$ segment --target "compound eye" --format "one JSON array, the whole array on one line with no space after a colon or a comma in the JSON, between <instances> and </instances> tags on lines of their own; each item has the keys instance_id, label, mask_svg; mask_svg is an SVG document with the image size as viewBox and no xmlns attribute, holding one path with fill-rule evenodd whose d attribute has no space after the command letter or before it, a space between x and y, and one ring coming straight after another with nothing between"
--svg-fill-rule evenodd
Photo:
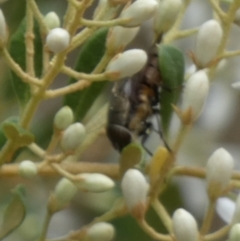
<instances>
[{"instance_id":1,"label":"compound eye","mask_svg":"<svg viewBox=\"0 0 240 241\"><path fill-rule=\"evenodd\" d=\"M132 136L129 130L126 128L120 125L119 125L109 124L106 129L107 131L107 135L110 140L112 144L117 150L121 152L124 147L131 143L132 139Z\"/></svg>"}]
</instances>

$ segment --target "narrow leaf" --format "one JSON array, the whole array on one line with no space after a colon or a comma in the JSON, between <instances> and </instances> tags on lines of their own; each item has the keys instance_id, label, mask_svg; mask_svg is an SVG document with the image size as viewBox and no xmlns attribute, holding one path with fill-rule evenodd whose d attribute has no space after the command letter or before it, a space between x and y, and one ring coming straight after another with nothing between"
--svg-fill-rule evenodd
<instances>
[{"instance_id":1,"label":"narrow leaf","mask_svg":"<svg viewBox=\"0 0 240 241\"><path fill-rule=\"evenodd\" d=\"M23 201L23 195L21 189L23 188L18 186L13 191L13 197L6 210L5 211L3 218L3 221L0 232L0 239L3 239L21 225L26 215L26 209L25 205Z\"/></svg>"},{"instance_id":2,"label":"narrow leaf","mask_svg":"<svg viewBox=\"0 0 240 241\"><path fill-rule=\"evenodd\" d=\"M104 54L105 50L105 43L108 30L106 29L100 29L84 44L79 55L75 66L75 70L86 73L91 73L97 65L101 59ZM102 80L101 82L93 83L89 88L69 94L65 97L64 104L72 108L75 114L76 120L82 120L85 115L95 100L103 89L107 82ZM73 83L78 80L72 78L69 80L69 84Z\"/></svg>"},{"instance_id":3,"label":"narrow leaf","mask_svg":"<svg viewBox=\"0 0 240 241\"><path fill-rule=\"evenodd\" d=\"M12 57L19 66L25 71L26 67L26 48L25 43L26 23L26 19L23 19L23 20L16 31L12 36L10 42L10 50L9 50ZM25 83L12 71L11 70L12 78L12 83L18 98L22 107L26 105L31 96L30 91L30 86L26 83ZM35 21L34 28L34 33L35 37L34 42L34 48L35 54L34 58L35 62L35 70L38 77L41 75L42 67L42 43L37 23Z\"/></svg>"},{"instance_id":4,"label":"narrow leaf","mask_svg":"<svg viewBox=\"0 0 240 241\"><path fill-rule=\"evenodd\" d=\"M168 45L160 45L158 49L158 53L159 67L163 84L162 90L160 93L160 98L161 106L160 113L162 121L163 131L167 133L170 122L173 110L172 108L172 104L176 104L178 100L181 91L184 78L184 58L182 52L176 48L172 46Z\"/></svg>"}]
</instances>

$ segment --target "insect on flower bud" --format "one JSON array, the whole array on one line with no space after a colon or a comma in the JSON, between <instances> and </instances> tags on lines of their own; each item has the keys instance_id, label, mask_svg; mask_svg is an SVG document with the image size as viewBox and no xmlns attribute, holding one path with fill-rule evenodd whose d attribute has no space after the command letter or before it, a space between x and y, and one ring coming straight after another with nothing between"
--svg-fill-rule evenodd
<instances>
[{"instance_id":1,"label":"insect on flower bud","mask_svg":"<svg viewBox=\"0 0 240 241\"><path fill-rule=\"evenodd\" d=\"M227 187L231 178L232 173L234 164L234 161L231 155L223 148L219 148L211 155L207 163L206 170L206 177L208 193L209 197L213 200L219 197L222 193Z\"/></svg>"},{"instance_id":2,"label":"insect on flower bud","mask_svg":"<svg viewBox=\"0 0 240 241\"><path fill-rule=\"evenodd\" d=\"M156 34L159 35L159 34L167 32L173 25L175 22L177 18L181 8L182 2L181 0L157 0L158 4L158 7L155 13L154 18L154 29Z\"/></svg>"},{"instance_id":3,"label":"insect on flower bud","mask_svg":"<svg viewBox=\"0 0 240 241\"><path fill-rule=\"evenodd\" d=\"M68 204L75 195L76 194L78 189L77 189L76 185L66 178L62 178L57 184L54 191L54 195L56 200L58 204L58 206L62 206L62 207Z\"/></svg>"},{"instance_id":4,"label":"insect on flower bud","mask_svg":"<svg viewBox=\"0 0 240 241\"><path fill-rule=\"evenodd\" d=\"M196 55L197 63L201 68L206 67L209 62L213 59L216 53L222 38L222 29L219 23L215 20L210 20L206 22L200 27L197 37L196 46ZM214 35L214 38L210 37Z\"/></svg>"},{"instance_id":5,"label":"insect on flower bud","mask_svg":"<svg viewBox=\"0 0 240 241\"><path fill-rule=\"evenodd\" d=\"M157 6L157 2L154 0L138 0L133 3L127 8L123 10L119 18L122 19L130 19L128 20L130 21L123 26L130 27L139 26L140 24L146 20L150 19L153 15L155 11Z\"/></svg>"},{"instance_id":6,"label":"insect on flower bud","mask_svg":"<svg viewBox=\"0 0 240 241\"><path fill-rule=\"evenodd\" d=\"M229 241L239 241L240 239L240 223L236 223L238 224L234 224L231 229L229 233Z\"/></svg>"},{"instance_id":7,"label":"insect on flower bud","mask_svg":"<svg viewBox=\"0 0 240 241\"><path fill-rule=\"evenodd\" d=\"M106 45L107 51L109 51L111 53L117 53L123 50L135 37L139 30L139 27L130 28L120 27L122 26L117 26L111 29L110 30L107 39Z\"/></svg>"},{"instance_id":8,"label":"insect on flower bud","mask_svg":"<svg viewBox=\"0 0 240 241\"><path fill-rule=\"evenodd\" d=\"M4 15L1 9L0 10L0 48L4 46L5 46L5 45L7 41L8 36L8 32L6 23Z\"/></svg>"},{"instance_id":9,"label":"insect on flower bud","mask_svg":"<svg viewBox=\"0 0 240 241\"><path fill-rule=\"evenodd\" d=\"M138 49L131 49L117 55L111 60L106 69L106 74L109 79L114 80L120 79L125 77L129 77L133 75L139 71L143 68L147 61L147 55L145 51Z\"/></svg>"},{"instance_id":10,"label":"insect on flower bud","mask_svg":"<svg viewBox=\"0 0 240 241\"><path fill-rule=\"evenodd\" d=\"M179 208L174 212L172 220L173 220L173 231L177 241L198 241L198 229L197 224L195 219L190 213L185 210L181 208Z\"/></svg>"},{"instance_id":11,"label":"insect on flower bud","mask_svg":"<svg viewBox=\"0 0 240 241\"><path fill-rule=\"evenodd\" d=\"M51 51L56 54L61 52L65 50L69 45L70 41L70 36L67 30L66 30L62 28L53 28L48 34L46 38L46 45L49 49Z\"/></svg>"},{"instance_id":12,"label":"insect on flower bud","mask_svg":"<svg viewBox=\"0 0 240 241\"><path fill-rule=\"evenodd\" d=\"M76 179L73 180L73 181L78 188L83 191L90 192L104 192L109 190L113 188L115 184L114 183L110 178L102 174L96 173L82 173L84 174L79 174Z\"/></svg>"},{"instance_id":13,"label":"insect on flower bud","mask_svg":"<svg viewBox=\"0 0 240 241\"><path fill-rule=\"evenodd\" d=\"M66 106L64 106L57 112L54 118L54 125L57 129L61 130L65 130L69 125L71 125L74 119L74 116L72 111L70 107Z\"/></svg>"},{"instance_id":14,"label":"insect on flower bud","mask_svg":"<svg viewBox=\"0 0 240 241\"><path fill-rule=\"evenodd\" d=\"M115 232L113 225L110 224L105 222L100 222L91 226L87 231L87 239L85 240L92 241L109 241L113 239Z\"/></svg>"},{"instance_id":15,"label":"insect on flower bud","mask_svg":"<svg viewBox=\"0 0 240 241\"><path fill-rule=\"evenodd\" d=\"M44 21L47 26L49 30L60 27L60 20L58 16L55 12L51 11L53 12L49 12L44 18Z\"/></svg>"},{"instance_id":16,"label":"insect on flower bud","mask_svg":"<svg viewBox=\"0 0 240 241\"><path fill-rule=\"evenodd\" d=\"M190 121L192 121L196 120L199 116L203 108L208 94L209 88L209 81L206 73L202 70L201 70L192 75L187 81L183 95L183 106L182 110L185 111L189 112L189 117Z\"/></svg>"},{"instance_id":17,"label":"insect on flower bud","mask_svg":"<svg viewBox=\"0 0 240 241\"><path fill-rule=\"evenodd\" d=\"M37 175L37 168L35 164L32 161L28 160L24 160L26 161L22 161L19 165L19 170L18 170L20 175L23 177L27 178L31 178Z\"/></svg>"},{"instance_id":18,"label":"insect on flower bud","mask_svg":"<svg viewBox=\"0 0 240 241\"><path fill-rule=\"evenodd\" d=\"M85 127L80 123L73 123L75 124L71 124L64 132L61 141L61 145L63 150L66 151L75 151L77 147L81 144L85 137L85 132L86 134Z\"/></svg>"},{"instance_id":19,"label":"insect on flower bud","mask_svg":"<svg viewBox=\"0 0 240 241\"><path fill-rule=\"evenodd\" d=\"M124 175L122 181L121 186L124 198L129 211L134 217L141 220L144 216L146 209L147 202L148 184L145 178L141 172L135 169L129 169Z\"/></svg>"}]
</instances>

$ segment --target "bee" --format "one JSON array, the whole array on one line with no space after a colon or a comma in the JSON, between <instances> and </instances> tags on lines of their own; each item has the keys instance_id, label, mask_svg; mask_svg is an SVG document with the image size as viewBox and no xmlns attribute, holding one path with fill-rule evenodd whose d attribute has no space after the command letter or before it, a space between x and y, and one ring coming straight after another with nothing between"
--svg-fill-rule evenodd
<instances>
[{"instance_id":1,"label":"bee","mask_svg":"<svg viewBox=\"0 0 240 241\"><path fill-rule=\"evenodd\" d=\"M145 68L131 79L127 81L121 86L117 82L112 91L113 95L111 100L108 114L107 135L114 147L121 152L123 148L132 142L138 136L142 137L142 143L144 143L148 137L152 124L150 120L152 116L156 113L159 115L159 103L160 105L159 95L162 83L160 73L158 66L158 58L155 46L151 48L147 64L146 64Z\"/></svg>"}]
</instances>

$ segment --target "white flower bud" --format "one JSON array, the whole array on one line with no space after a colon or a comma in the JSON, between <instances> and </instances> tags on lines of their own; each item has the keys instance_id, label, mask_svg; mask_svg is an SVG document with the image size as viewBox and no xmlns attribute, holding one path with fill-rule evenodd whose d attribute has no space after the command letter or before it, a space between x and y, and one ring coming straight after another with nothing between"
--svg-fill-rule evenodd
<instances>
[{"instance_id":1,"label":"white flower bud","mask_svg":"<svg viewBox=\"0 0 240 241\"><path fill-rule=\"evenodd\" d=\"M180 0L158 0L158 7L154 17L154 29L157 34L158 35L166 32L172 27L176 20L181 9L182 1Z\"/></svg>"},{"instance_id":2,"label":"white flower bud","mask_svg":"<svg viewBox=\"0 0 240 241\"><path fill-rule=\"evenodd\" d=\"M58 16L55 12L51 11L53 12L49 12L44 18L44 21L47 26L49 30L60 27L60 20Z\"/></svg>"},{"instance_id":3,"label":"white flower bud","mask_svg":"<svg viewBox=\"0 0 240 241\"><path fill-rule=\"evenodd\" d=\"M109 241L113 239L115 232L113 225L110 224L105 222L99 222L99 223L92 225L87 231L87 241Z\"/></svg>"},{"instance_id":4,"label":"white flower bud","mask_svg":"<svg viewBox=\"0 0 240 241\"><path fill-rule=\"evenodd\" d=\"M64 106L57 112L54 118L54 123L55 127L59 129L60 130L64 130L70 125L73 123L74 117L73 112L70 107L66 106Z\"/></svg>"},{"instance_id":5,"label":"white flower bud","mask_svg":"<svg viewBox=\"0 0 240 241\"><path fill-rule=\"evenodd\" d=\"M139 27L130 28L120 27L122 26L117 26L109 30L106 45L106 47L108 51L115 53L122 51L135 37L139 30Z\"/></svg>"},{"instance_id":6,"label":"white flower bud","mask_svg":"<svg viewBox=\"0 0 240 241\"><path fill-rule=\"evenodd\" d=\"M225 222L229 224L230 224L233 219L234 214L235 210L235 206L236 206L234 202L230 199L225 197L222 197L217 199L216 207L216 211L220 218Z\"/></svg>"},{"instance_id":7,"label":"white flower bud","mask_svg":"<svg viewBox=\"0 0 240 241\"><path fill-rule=\"evenodd\" d=\"M8 32L6 23L4 15L1 9L0 10L0 47L2 47L6 44L8 36Z\"/></svg>"},{"instance_id":8,"label":"white flower bud","mask_svg":"<svg viewBox=\"0 0 240 241\"><path fill-rule=\"evenodd\" d=\"M63 150L66 151L75 151L77 147L81 144L85 137L86 131L85 132L85 127L80 123L73 123L75 124L71 124L64 132L61 141L61 145Z\"/></svg>"},{"instance_id":9,"label":"white flower bud","mask_svg":"<svg viewBox=\"0 0 240 241\"><path fill-rule=\"evenodd\" d=\"M173 220L173 231L177 241L198 241L198 229L197 224L195 219L190 213L185 210L181 208L179 208L174 212L172 220Z\"/></svg>"},{"instance_id":10,"label":"white flower bud","mask_svg":"<svg viewBox=\"0 0 240 241\"><path fill-rule=\"evenodd\" d=\"M155 11L157 6L157 2L154 0L138 0L133 3L127 8L123 10L119 18L123 19L127 19L131 20L124 26L131 27L138 26L143 22L146 20L147 20L154 16L153 15Z\"/></svg>"},{"instance_id":11,"label":"white flower bud","mask_svg":"<svg viewBox=\"0 0 240 241\"><path fill-rule=\"evenodd\" d=\"M206 170L206 177L208 192L209 197L213 199L217 198L220 194L221 195L224 190L228 185L232 174L234 163L232 156L223 148L219 148L211 155L207 163Z\"/></svg>"},{"instance_id":12,"label":"white flower bud","mask_svg":"<svg viewBox=\"0 0 240 241\"><path fill-rule=\"evenodd\" d=\"M192 75L187 81L183 95L183 110L187 110L187 109L191 108L191 118L192 120L196 120L199 116L203 108L208 94L209 88L209 82L207 74L202 70L200 70Z\"/></svg>"},{"instance_id":13,"label":"white flower bud","mask_svg":"<svg viewBox=\"0 0 240 241\"><path fill-rule=\"evenodd\" d=\"M200 67L206 67L209 62L213 59L216 54L218 48L220 44L222 36L222 29L219 23L215 20L210 20L206 22L200 27L197 37L196 48L196 56L197 62ZM213 37L210 36L215 36Z\"/></svg>"},{"instance_id":14,"label":"white flower bud","mask_svg":"<svg viewBox=\"0 0 240 241\"><path fill-rule=\"evenodd\" d=\"M38 172L37 169L36 165L31 161L29 160L24 160L26 161L22 161L19 165L19 170L18 170L20 175L23 177L27 178L31 178L35 176L36 176L37 172Z\"/></svg>"},{"instance_id":15,"label":"white flower bud","mask_svg":"<svg viewBox=\"0 0 240 241\"><path fill-rule=\"evenodd\" d=\"M229 233L229 241L239 241L240 239L240 223L236 223L238 224L234 224L231 229Z\"/></svg>"},{"instance_id":16,"label":"white flower bud","mask_svg":"<svg viewBox=\"0 0 240 241\"><path fill-rule=\"evenodd\" d=\"M128 50L115 56L110 62L107 67L105 72L110 79L112 80L121 79L125 77L129 77L133 75L139 71L143 68L147 61L147 55L145 51L138 49L131 49L133 50Z\"/></svg>"},{"instance_id":17,"label":"white flower bud","mask_svg":"<svg viewBox=\"0 0 240 241\"><path fill-rule=\"evenodd\" d=\"M54 191L54 194L57 201L60 206L64 206L70 202L73 197L74 197L77 192L78 189L77 189L76 185L66 178L62 178L57 184Z\"/></svg>"},{"instance_id":18,"label":"white flower bud","mask_svg":"<svg viewBox=\"0 0 240 241\"><path fill-rule=\"evenodd\" d=\"M149 189L148 183L147 183L145 178L141 172L135 169L129 169L124 175L122 181L121 186L124 198L129 211L135 218L139 218L139 219L143 218L146 210L147 199L148 187Z\"/></svg>"},{"instance_id":19,"label":"white flower bud","mask_svg":"<svg viewBox=\"0 0 240 241\"><path fill-rule=\"evenodd\" d=\"M70 36L67 30L66 30L62 28L53 28L48 34L46 38L46 44L50 51L51 51L56 54L61 52L65 50L69 45L70 41Z\"/></svg>"},{"instance_id":20,"label":"white flower bud","mask_svg":"<svg viewBox=\"0 0 240 241\"><path fill-rule=\"evenodd\" d=\"M115 184L114 183L110 178L105 175L98 173L85 173L77 175L77 178L74 180L73 181L78 188L83 191L90 192L104 192L109 190L113 188Z\"/></svg>"}]
</instances>

